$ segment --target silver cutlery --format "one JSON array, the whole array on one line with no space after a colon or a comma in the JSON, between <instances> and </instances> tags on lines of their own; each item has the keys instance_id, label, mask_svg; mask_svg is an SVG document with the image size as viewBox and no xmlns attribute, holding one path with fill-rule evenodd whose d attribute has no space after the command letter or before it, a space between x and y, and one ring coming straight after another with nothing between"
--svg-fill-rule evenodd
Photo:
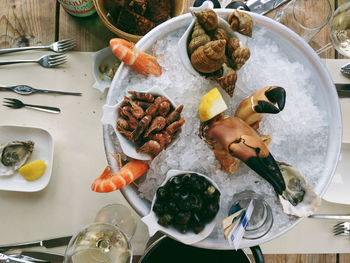
<instances>
[{"instance_id":1,"label":"silver cutlery","mask_svg":"<svg viewBox=\"0 0 350 263\"><path fill-rule=\"evenodd\" d=\"M342 74L349 78L350 78L350 63L348 63L342 66L340 71L341 71Z\"/></svg>"},{"instance_id":2,"label":"silver cutlery","mask_svg":"<svg viewBox=\"0 0 350 263\"><path fill-rule=\"evenodd\" d=\"M345 83L339 84L341 83L335 83L336 88L338 95L340 98L345 97L350 97L350 83Z\"/></svg>"},{"instance_id":3,"label":"silver cutlery","mask_svg":"<svg viewBox=\"0 0 350 263\"><path fill-rule=\"evenodd\" d=\"M0 261L8 262L12 262L29 263L33 263L33 261L30 261L26 259L22 259L14 256L8 255L1 253L0 254Z\"/></svg>"},{"instance_id":4,"label":"silver cutlery","mask_svg":"<svg viewBox=\"0 0 350 263\"><path fill-rule=\"evenodd\" d=\"M350 220L350 215L337 215L321 214L313 214L315 215L310 215L309 218L321 219L325 219L342 220Z\"/></svg>"},{"instance_id":5,"label":"silver cutlery","mask_svg":"<svg viewBox=\"0 0 350 263\"><path fill-rule=\"evenodd\" d=\"M335 236L338 235L350 235L350 222L343 222L336 224L333 228L333 232Z\"/></svg>"},{"instance_id":6,"label":"silver cutlery","mask_svg":"<svg viewBox=\"0 0 350 263\"><path fill-rule=\"evenodd\" d=\"M4 65L22 63L37 63L46 68L50 68L58 66L66 62L66 55L65 55L62 53L57 53L59 54L45 55L43 56L38 59L30 60L16 60L0 61L0 65Z\"/></svg>"},{"instance_id":7,"label":"silver cutlery","mask_svg":"<svg viewBox=\"0 0 350 263\"><path fill-rule=\"evenodd\" d=\"M51 248L56 247L67 245L72 237L73 236L66 236L62 237L42 240L37 241L29 242L0 246L0 249L13 249L18 248L39 247Z\"/></svg>"},{"instance_id":8,"label":"silver cutlery","mask_svg":"<svg viewBox=\"0 0 350 263\"><path fill-rule=\"evenodd\" d=\"M11 254L13 253L9 254L6 254L6 255L14 258L19 259L27 260L31 262L46 263L50 263L50 261L49 260L36 258L29 256L23 255L23 253L19 252L21 253Z\"/></svg>"},{"instance_id":9,"label":"silver cutlery","mask_svg":"<svg viewBox=\"0 0 350 263\"><path fill-rule=\"evenodd\" d=\"M273 10L283 4L289 2L289 0L245 0L243 2L249 10L247 10L255 13L262 14L262 15L267 13ZM240 4L237 6L242 6L242 2L240 1L232 1ZM238 7L231 7L235 9Z\"/></svg>"},{"instance_id":10,"label":"silver cutlery","mask_svg":"<svg viewBox=\"0 0 350 263\"><path fill-rule=\"evenodd\" d=\"M55 107L38 105L28 104L26 104L21 101L17 99L9 98L5 98L5 100L3 106L5 106L11 108L17 109L25 107L37 110L39 110L51 113L60 113L60 109ZM0 247L0 249L2 248L4 247Z\"/></svg>"},{"instance_id":11,"label":"silver cutlery","mask_svg":"<svg viewBox=\"0 0 350 263\"><path fill-rule=\"evenodd\" d=\"M81 96L82 94L83 93L73 92L60 91L48 90L36 89L31 87L27 85L18 85L14 86L0 86L0 91L12 91L18 94L23 95L29 95L35 93L48 93L55 94L68 95Z\"/></svg>"},{"instance_id":12,"label":"silver cutlery","mask_svg":"<svg viewBox=\"0 0 350 263\"><path fill-rule=\"evenodd\" d=\"M21 254L21 255L30 257L45 261L49 261L51 263L62 263L64 259L64 257L63 255L49 252L33 251L23 251Z\"/></svg>"},{"instance_id":13,"label":"silver cutlery","mask_svg":"<svg viewBox=\"0 0 350 263\"><path fill-rule=\"evenodd\" d=\"M0 55L10 53L22 51L40 49L46 49L61 53L71 49L75 47L76 43L74 38L68 38L70 39L66 39L55 42L50 45L44 46L35 46L23 47L15 48L1 49L0 51Z\"/></svg>"}]
</instances>

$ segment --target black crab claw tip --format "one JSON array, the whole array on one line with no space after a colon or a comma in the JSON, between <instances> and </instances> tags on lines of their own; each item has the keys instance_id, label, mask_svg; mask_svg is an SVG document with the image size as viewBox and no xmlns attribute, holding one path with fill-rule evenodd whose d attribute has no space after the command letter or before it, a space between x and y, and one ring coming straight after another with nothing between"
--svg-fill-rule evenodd
<instances>
[{"instance_id":1,"label":"black crab claw tip","mask_svg":"<svg viewBox=\"0 0 350 263\"><path fill-rule=\"evenodd\" d=\"M265 92L265 96L273 103L277 103L279 110L281 111L284 109L286 97L286 92L284 88L282 87L275 87Z\"/></svg>"},{"instance_id":2,"label":"black crab claw tip","mask_svg":"<svg viewBox=\"0 0 350 263\"><path fill-rule=\"evenodd\" d=\"M278 165L277 164L275 160L271 154L268 155L268 156L264 158L260 158L256 156L251 157L245 162L249 167L266 180L272 185L277 194L282 195L283 192L286 188L286 186L282 175Z\"/></svg>"},{"instance_id":3,"label":"black crab claw tip","mask_svg":"<svg viewBox=\"0 0 350 263\"><path fill-rule=\"evenodd\" d=\"M268 113L275 114L280 112L279 108L278 108L269 102L264 101L260 100L259 100L257 105L255 106L254 107L255 112L260 113Z\"/></svg>"}]
</instances>

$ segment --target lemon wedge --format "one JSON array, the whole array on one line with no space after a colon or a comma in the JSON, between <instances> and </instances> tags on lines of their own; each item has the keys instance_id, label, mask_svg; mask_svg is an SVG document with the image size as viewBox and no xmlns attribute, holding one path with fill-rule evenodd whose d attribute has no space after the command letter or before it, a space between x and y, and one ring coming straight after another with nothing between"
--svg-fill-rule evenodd
<instances>
[{"instance_id":1,"label":"lemon wedge","mask_svg":"<svg viewBox=\"0 0 350 263\"><path fill-rule=\"evenodd\" d=\"M202 97L199 107L199 116L201 121L203 122L209 120L227 109L227 106L222 97L218 89L214 88L211 90Z\"/></svg>"},{"instance_id":2,"label":"lemon wedge","mask_svg":"<svg viewBox=\"0 0 350 263\"><path fill-rule=\"evenodd\" d=\"M19 173L27 180L29 181L33 181L39 179L44 173L46 169L46 165L44 161L42 160L36 160L38 161L34 161L23 166L19 169Z\"/></svg>"}]
</instances>

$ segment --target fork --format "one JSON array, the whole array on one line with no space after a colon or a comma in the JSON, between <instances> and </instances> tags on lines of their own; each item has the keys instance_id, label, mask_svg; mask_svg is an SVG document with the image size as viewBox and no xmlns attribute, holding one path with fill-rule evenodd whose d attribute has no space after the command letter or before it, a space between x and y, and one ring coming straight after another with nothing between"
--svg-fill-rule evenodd
<instances>
[{"instance_id":1,"label":"fork","mask_svg":"<svg viewBox=\"0 0 350 263\"><path fill-rule=\"evenodd\" d=\"M59 53L60 54L46 55L45 55L35 60L14 60L4 61L0 61L0 65L14 64L17 63L37 63L46 68L50 68L58 66L66 62L66 55Z\"/></svg>"},{"instance_id":2,"label":"fork","mask_svg":"<svg viewBox=\"0 0 350 263\"><path fill-rule=\"evenodd\" d=\"M11 53L16 52L29 50L40 49L47 49L51 50L55 52L64 52L71 49L75 47L76 43L74 38L68 38L70 39L66 39L55 42L50 45L44 46L35 46L23 47L15 48L1 49L0 51L0 55L3 54Z\"/></svg>"},{"instance_id":3,"label":"fork","mask_svg":"<svg viewBox=\"0 0 350 263\"><path fill-rule=\"evenodd\" d=\"M333 228L333 232L335 236L338 235L350 235L350 222L343 222L336 224Z\"/></svg>"},{"instance_id":4,"label":"fork","mask_svg":"<svg viewBox=\"0 0 350 263\"><path fill-rule=\"evenodd\" d=\"M5 106L11 108L17 109L25 107L37 110L39 110L51 113L60 113L60 109L55 107L45 106L29 104L26 104L21 101L17 99L9 98L5 98L3 106Z\"/></svg>"},{"instance_id":5,"label":"fork","mask_svg":"<svg viewBox=\"0 0 350 263\"><path fill-rule=\"evenodd\" d=\"M60 91L50 90L36 89L31 87L27 85L18 85L14 86L0 86L0 91L12 91L18 94L23 95L29 95L35 93L46 93L55 94L68 95L81 96L82 94L83 93L74 92Z\"/></svg>"}]
</instances>

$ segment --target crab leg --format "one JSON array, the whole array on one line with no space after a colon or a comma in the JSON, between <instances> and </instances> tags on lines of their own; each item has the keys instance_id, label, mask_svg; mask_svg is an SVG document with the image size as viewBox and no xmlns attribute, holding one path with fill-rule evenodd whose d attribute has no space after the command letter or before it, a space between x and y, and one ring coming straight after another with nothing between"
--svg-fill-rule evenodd
<instances>
[{"instance_id":1,"label":"crab leg","mask_svg":"<svg viewBox=\"0 0 350 263\"><path fill-rule=\"evenodd\" d=\"M250 127L247 123L236 117L228 117L228 118L212 123L205 135L207 140L212 142L221 144L221 146L233 156L236 157L247 164L252 169L270 183L278 194L281 195L286 188L281 172L275 160L264 143L254 129Z\"/></svg>"},{"instance_id":2,"label":"crab leg","mask_svg":"<svg viewBox=\"0 0 350 263\"><path fill-rule=\"evenodd\" d=\"M264 113L269 113L274 114L278 113L284 109L285 103L286 93L284 88L276 86L269 86L261 89L256 92L242 101L238 107L235 113L235 117L238 117L254 128L257 129Z\"/></svg>"}]
</instances>

